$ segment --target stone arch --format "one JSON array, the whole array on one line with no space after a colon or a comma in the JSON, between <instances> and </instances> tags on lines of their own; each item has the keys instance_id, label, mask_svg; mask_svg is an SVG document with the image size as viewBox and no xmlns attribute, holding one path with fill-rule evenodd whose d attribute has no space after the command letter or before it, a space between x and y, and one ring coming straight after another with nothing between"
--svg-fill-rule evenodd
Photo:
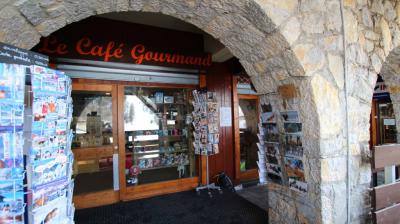
<instances>
[{"instance_id":1,"label":"stone arch","mask_svg":"<svg viewBox=\"0 0 400 224\"><path fill-rule=\"evenodd\" d=\"M334 71L328 68L328 57L333 57L329 61L339 66L341 61L340 32L341 25L337 16L333 16L322 23L318 16L306 14L313 10L326 10L325 4L304 3L300 5L299 1L223 0L120 0L106 1L90 0L86 1L70 0L47 1L43 0L20 0L15 3L11 0L0 4L0 41L28 49L36 45L42 36L46 36L67 25L95 15L112 12L127 11L136 12L140 11L161 13L175 17L192 24L212 35L228 48L239 60L251 78L258 92L264 94L277 92L277 87L283 84L295 84L300 97L297 105L303 124L305 152L305 168L309 191L304 197L288 190L282 193L284 199L273 201L275 208L271 216L282 222L309 220L308 222L323 222L322 207L323 202L328 208L332 203L326 203L326 198L331 196L321 197L321 176L328 176L330 171L321 174L320 153L320 123L324 123L324 136L325 140L332 136L340 141L340 124L341 115L339 98L343 81L340 81L340 70ZM339 3L329 3L328 7L334 15L339 14ZM325 141L324 149L329 150L331 146L335 145L333 141ZM331 105L325 101L329 100L335 105L332 114L326 112ZM316 23L316 26L300 28L302 23ZM325 35L323 40L317 38L326 30L334 35ZM308 210L303 215L299 210ZM328 51L336 52L327 56ZM326 150L323 155L331 154ZM277 97L278 103L283 100ZM328 46L320 46L325 42ZM327 163L329 167L335 163Z\"/></svg>"},{"instance_id":2,"label":"stone arch","mask_svg":"<svg viewBox=\"0 0 400 224\"><path fill-rule=\"evenodd\" d=\"M398 46L392 50L387 57L383 65L380 73L385 82L386 87L387 86L393 106L394 113L396 118L396 129L398 130L397 135L397 142L400 143L400 131L399 133L400 127L400 63L399 65L400 59L400 46Z\"/></svg>"},{"instance_id":3,"label":"stone arch","mask_svg":"<svg viewBox=\"0 0 400 224\"><path fill-rule=\"evenodd\" d=\"M351 195L350 200L353 207L362 204L366 207L370 207L371 202L368 191L371 185L371 179L370 150L369 144L370 136L369 132L372 101L373 94L378 74L382 75L389 90L392 99L397 98L393 86L399 86L397 64L396 59L400 59L398 55L400 43L400 5L398 0L391 0L355 1L352 0L348 1L344 1L344 19L346 52L348 100L349 127L350 167L350 185ZM365 222L369 220L367 211L360 209L352 211L352 221L357 222ZM400 106L395 102L395 113L400 115ZM399 127L399 121L396 121Z\"/></svg>"}]
</instances>

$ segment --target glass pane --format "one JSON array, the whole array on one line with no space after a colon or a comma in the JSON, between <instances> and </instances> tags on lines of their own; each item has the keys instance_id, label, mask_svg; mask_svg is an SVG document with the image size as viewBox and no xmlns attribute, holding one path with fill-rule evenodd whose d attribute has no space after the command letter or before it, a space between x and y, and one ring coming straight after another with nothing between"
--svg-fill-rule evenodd
<instances>
[{"instance_id":1,"label":"glass pane","mask_svg":"<svg viewBox=\"0 0 400 224\"><path fill-rule=\"evenodd\" d=\"M258 118L257 101L254 99L239 99L239 119L240 141L240 170L243 172L250 169L257 169L257 164L256 162L258 158L257 151L258 151L256 143L258 142L257 133Z\"/></svg>"},{"instance_id":2,"label":"glass pane","mask_svg":"<svg viewBox=\"0 0 400 224\"><path fill-rule=\"evenodd\" d=\"M391 103L378 103L378 109L380 132L380 137L381 141L380 144L395 143L397 142L396 129L396 123L393 108L393 104Z\"/></svg>"},{"instance_id":3,"label":"glass pane","mask_svg":"<svg viewBox=\"0 0 400 224\"><path fill-rule=\"evenodd\" d=\"M113 159L111 155L110 157L106 157L97 159L91 159L85 160L75 161L74 171L75 175L76 173L75 180L74 194L88 193L93 192L105 190L113 189Z\"/></svg>"},{"instance_id":4,"label":"glass pane","mask_svg":"<svg viewBox=\"0 0 400 224\"><path fill-rule=\"evenodd\" d=\"M74 132L73 148L83 148L104 146L112 144L112 98L110 93L104 92L80 91L72 91L73 107L73 115L72 128Z\"/></svg>"},{"instance_id":5,"label":"glass pane","mask_svg":"<svg viewBox=\"0 0 400 224\"><path fill-rule=\"evenodd\" d=\"M124 120L126 157L126 175L127 185L136 185L196 176L196 169L195 158L191 140L192 133L190 119L186 118L191 115L192 107L190 104L190 91L186 89L164 89L156 88L126 87L125 90Z\"/></svg>"},{"instance_id":6,"label":"glass pane","mask_svg":"<svg viewBox=\"0 0 400 224\"><path fill-rule=\"evenodd\" d=\"M74 166L75 182L74 194L88 193L97 191L113 189L113 164L112 155L104 157L97 155L97 147L106 146L110 147L113 141L112 136L112 97L110 93L106 92L82 91L73 91L71 95L73 100L73 116L72 127L74 134L72 146L75 153L80 153L84 155L89 152L87 156L79 156L81 160L75 160Z\"/></svg>"}]
</instances>

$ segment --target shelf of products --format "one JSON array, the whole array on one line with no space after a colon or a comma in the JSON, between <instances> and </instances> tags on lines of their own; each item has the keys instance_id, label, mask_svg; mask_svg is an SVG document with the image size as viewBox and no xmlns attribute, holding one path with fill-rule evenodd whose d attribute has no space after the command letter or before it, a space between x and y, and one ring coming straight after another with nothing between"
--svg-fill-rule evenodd
<instances>
[{"instance_id":1,"label":"shelf of products","mask_svg":"<svg viewBox=\"0 0 400 224\"><path fill-rule=\"evenodd\" d=\"M195 175L195 162L193 150L191 146L191 114L192 108L189 102L190 97L190 91L186 89L166 89L134 87L125 87L125 107L124 116L126 163L126 175L127 185L134 185L190 177Z\"/></svg>"}]
</instances>

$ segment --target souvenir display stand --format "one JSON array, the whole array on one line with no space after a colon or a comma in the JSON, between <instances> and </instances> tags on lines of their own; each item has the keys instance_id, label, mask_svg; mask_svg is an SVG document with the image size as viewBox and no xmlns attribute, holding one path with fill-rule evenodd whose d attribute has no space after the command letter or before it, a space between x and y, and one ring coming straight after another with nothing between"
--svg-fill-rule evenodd
<instances>
[{"instance_id":1,"label":"souvenir display stand","mask_svg":"<svg viewBox=\"0 0 400 224\"><path fill-rule=\"evenodd\" d=\"M0 223L21 224L25 223L24 216L26 203L24 203L24 177L26 172L24 168L23 149L24 100L25 80L25 70L26 66L21 65L0 63L0 149Z\"/></svg>"},{"instance_id":2,"label":"souvenir display stand","mask_svg":"<svg viewBox=\"0 0 400 224\"><path fill-rule=\"evenodd\" d=\"M261 123L259 126L260 132L259 137L260 141L259 148L259 159L258 163L260 172L260 183L273 183L283 185L295 191L302 193L306 193L308 188L304 170L303 139L302 125L296 99L287 100L286 107L280 109L275 103L274 105L262 103Z\"/></svg>"},{"instance_id":3,"label":"souvenir display stand","mask_svg":"<svg viewBox=\"0 0 400 224\"><path fill-rule=\"evenodd\" d=\"M206 158L206 185L203 185L196 188L196 192L200 193L200 190L207 189L210 197L212 197L211 190L217 190L222 192L220 187L215 185L214 183L210 184L209 177L209 170L208 157L215 154L219 154L218 142L219 144L219 107L216 98L215 92L208 92L204 89L200 90L193 90L193 97L194 101L192 102L194 109L192 113L193 115L194 137L194 141L193 143L196 155L204 155Z\"/></svg>"},{"instance_id":4,"label":"souvenir display stand","mask_svg":"<svg viewBox=\"0 0 400 224\"><path fill-rule=\"evenodd\" d=\"M264 184L268 181L266 181L267 177L266 166L266 160L265 145L264 138L265 138L264 134L264 130L262 125L260 123L258 129L259 129L259 133L258 136L259 142L257 143L258 149L258 153L257 151L258 157L258 161L257 161L259 177L259 182L260 184Z\"/></svg>"},{"instance_id":5,"label":"souvenir display stand","mask_svg":"<svg viewBox=\"0 0 400 224\"><path fill-rule=\"evenodd\" d=\"M27 161L27 174L28 188L30 192L30 197L28 200L28 215L30 223L34 224L49 223L55 223L66 224L73 223L74 206L72 202L73 188L72 172L73 156L71 149L72 133L69 128L71 123L72 115L71 84L71 79L62 72L38 66L31 66L31 85L32 101L31 127L28 131L30 135L30 139L27 143L29 150Z\"/></svg>"},{"instance_id":6,"label":"souvenir display stand","mask_svg":"<svg viewBox=\"0 0 400 224\"><path fill-rule=\"evenodd\" d=\"M279 149L280 143L280 136L278 131L277 120L276 114L269 107L262 106L261 120L261 124L259 126L260 133L258 137L259 137L260 142L258 145L259 150L258 154L259 158L258 164L259 170L259 176L260 184L263 184L267 183L267 178L273 181L281 182L282 177L281 173L280 158L280 153Z\"/></svg>"}]
</instances>

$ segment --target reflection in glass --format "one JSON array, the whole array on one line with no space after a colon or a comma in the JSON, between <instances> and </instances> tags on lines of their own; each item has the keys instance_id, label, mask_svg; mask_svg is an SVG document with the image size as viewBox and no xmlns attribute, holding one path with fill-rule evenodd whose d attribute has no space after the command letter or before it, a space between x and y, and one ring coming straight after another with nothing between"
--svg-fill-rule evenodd
<instances>
[{"instance_id":1,"label":"reflection in glass","mask_svg":"<svg viewBox=\"0 0 400 224\"><path fill-rule=\"evenodd\" d=\"M378 121L380 132L380 144L396 143L397 141L397 137L396 124L395 117L393 109L393 104L390 102L378 102L378 111L379 123Z\"/></svg>"},{"instance_id":2,"label":"reflection in glass","mask_svg":"<svg viewBox=\"0 0 400 224\"><path fill-rule=\"evenodd\" d=\"M74 170L76 175L75 180L74 194L88 193L93 192L104 190L113 189L113 157L104 157L106 158L92 159L76 161L75 162Z\"/></svg>"},{"instance_id":3,"label":"reflection in glass","mask_svg":"<svg viewBox=\"0 0 400 224\"><path fill-rule=\"evenodd\" d=\"M189 99L191 93L186 89L163 89L157 88L125 87L124 110L124 119L126 159L126 165L125 169L127 185L134 185L143 184L189 177L196 175L194 153L191 146L191 123L186 121L192 110Z\"/></svg>"},{"instance_id":4,"label":"reflection in glass","mask_svg":"<svg viewBox=\"0 0 400 224\"><path fill-rule=\"evenodd\" d=\"M257 106L257 101L254 99L239 99L239 119L240 141L240 168L241 172L251 169L257 168L257 164L256 162L258 158L257 152L258 150L256 144L258 140L257 135L258 115Z\"/></svg>"},{"instance_id":5,"label":"reflection in glass","mask_svg":"<svg viewBox=\"0 0 400 224\"><path fill-rule=\"evenodd\" d=\"M73 115L72 128L74 132L73 146L71 147L78 148L97 147L112 144L112 96L104 92L74 91L72 92L73 104Z\"/></svg>"}]
</instances>

